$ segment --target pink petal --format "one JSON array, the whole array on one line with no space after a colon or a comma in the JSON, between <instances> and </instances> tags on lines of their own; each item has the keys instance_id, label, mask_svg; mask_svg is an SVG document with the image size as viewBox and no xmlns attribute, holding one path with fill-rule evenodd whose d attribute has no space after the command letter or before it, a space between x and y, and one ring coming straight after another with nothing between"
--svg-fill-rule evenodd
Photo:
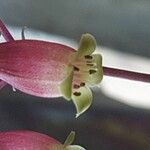
<instances>
[{"instance_id":1,"label":"pink petal","mask_svg":"<svg viewBox=\"0 0 150 150\"><path fill-rule=\"evenodd\" d=\"M70 56L74 53L74 50L71 48L60 44L41 41L33 40L20 40L18 41L14 41L0 44L0 78L11 85L15 88L32 95L44 97L55 97L60 96L59 87L60 82L67 77L67 67L69 63Z\"/></svg>"},{"instance_id":2,"label":"pink petal","mask_svg":"<svg viewBox=\"0 0 150 150\"><path fill-rule=\"evenodd\" d=\"M46 135L35 132L29 131L18 131L14 132L1 132L0 135L0 150L59 150L58 147L61 146L61 143L54 139Z\"/></svg>"}]
</instances>

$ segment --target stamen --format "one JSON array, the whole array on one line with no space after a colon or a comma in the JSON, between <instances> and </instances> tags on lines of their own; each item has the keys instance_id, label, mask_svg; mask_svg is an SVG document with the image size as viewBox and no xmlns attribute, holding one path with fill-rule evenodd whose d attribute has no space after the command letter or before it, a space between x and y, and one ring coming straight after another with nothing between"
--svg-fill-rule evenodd
<instances>
[{"instance_id":1,"label":"stamen","mask_svg":"<svg viewBox=\"0 0 150 150\"><path fill-rule=\"evenodd\" d=\"M92 61L86 61L87 64L92 63Z\"/></svg>"},{"instance_id":2,"label":"stamen","mask_svg":"<svg viewBox=\"0 0 150 150\"><path fill-rule=\"evenodd\" d=\"M73 88L77 89L81 87L80 86L76 84L74 84Z\"/></svg>"},{"instance_id":3,"label":"stamen","mask_svg":"<svg viewBox=\"0 0 150 150\"><path fill-rule=\"evenodd\" d=\"M87 70L81 70L78 72L74 72L74 75L77 77L81 77L79 76L84 75L88 73L89 73L89 69L87 67Z\"/></svg>"},{"instance_id":4,"label":"stamen","mask_svg":"<svg viewBox=\"0 0 150 150\"><path fill-rule=\"evenodd\" d=\"M74 92L73 94L76 96L80 96L82 94L79 92Z\"/></svg>"},{"instance_id":5,"label":"stamen","mask_svg":"<svg viewBox=\"0 0 150 150\"><path fill-rule=\"evenodd\" d=\"M86 61L83 59L84 60L80 60L78 61L73 63L73 67L74 66L82 67L86 65Z\"/></svg>"},{"instance_id":6,"label":"stamen","mask_svg":"<svg viewBox=\"0 0 150 150\"><path fill-rule=\"evenodd\" d=\"M74 71L79 71L79 68L75 66L74 67Z\"/></svg>"},{"instance_id":7,"label":"stamen","mask_svg":"<svg viewBox=\"0 0 150 150\"><path fill-rule=\"evenodd\" d=\"M85 86L85 84L86 83L82 82L80 84L81 87Z\"/></svg>"},{"instance_id":8,"label":"stamen","mask_svg":"<svg viewBox=\"0 0 150 150\"><path fill-rule=\"evenodd\" d=\"M93 57L89 55L85 55L85 59L92 59Z\"/></svg>"},{"instance_id":9,"label":"stamen","mask_svg":"<svg viewBox=\"0 0 150 150\"><path fill-rule=\"evenodd\" d=\"M92 74L98 72L95 70L89 70L89 73Z\"/></svg>"},{"instance_id":10,"label":"stamen","mask_svg":"<svg viewBox=\"0 0 150 150\"><path fill-rule=\"evenodd\" d=\"M90 63L85 64L88 66L94 66L94 64Z\"/></svg>"}]
</instances>

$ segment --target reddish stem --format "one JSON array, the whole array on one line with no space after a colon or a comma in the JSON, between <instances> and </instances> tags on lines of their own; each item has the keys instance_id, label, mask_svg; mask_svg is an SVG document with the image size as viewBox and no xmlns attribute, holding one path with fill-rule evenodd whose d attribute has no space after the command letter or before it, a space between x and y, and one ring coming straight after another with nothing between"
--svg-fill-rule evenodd
<instances>
[{"instance_id":1,"label":"reddish stem","mask_svg":"<svg viewBox=\"0 0 150 150\"><path fill-rule=\"evenodd\" d=\"M125 78L126 79L139 81L146 82L150 83L150 74L141 73L137 72L129 71L120 69L105 67L103 67L104 73L104 75L109 76L121 78Z\"/></svg>"},{"instance_id":2,"label":"reddish stem","mask_svg":"<svg viewBox=\"0 0 150 150\"><path fill-rule=\"evenodd\" d=\"M3 36L7 42L11 41L15 40L14 39L10 33L5 25L0 18L0 32ZM8 83L3 82L5 81L0 80L0 89L1 89Z\"/></svg>"},{"instance_id":3,"label":"reddish stem","mask_svg":"<svg viewBox=\"0 0 150 150\"><path fill-rule=\"evenodd\" d=\"M3 36L7 42L11 41L15 40L14 39L4 24L0 19L0 31Z\"/></svg>"}]
</instances>

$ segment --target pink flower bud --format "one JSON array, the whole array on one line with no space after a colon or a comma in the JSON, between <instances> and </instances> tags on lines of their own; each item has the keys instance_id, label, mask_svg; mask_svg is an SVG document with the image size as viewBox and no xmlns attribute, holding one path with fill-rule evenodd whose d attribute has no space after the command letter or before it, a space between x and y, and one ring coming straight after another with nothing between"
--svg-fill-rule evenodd
<instances>
[{"instance_id":1,"label":"pink flower bud","mask_svg":"<svg viewBox=\"0 0 150 150\"><path fill-rule=\"evenodd\" d=\"M59 44L41 41L29 40L19 40L21 41L16 41L5 43L0 44L0 78L15 88L32 95L43 97L57 97L61 95L59 89L59 85L62 81L67 75L67 66L69 62L69 58L73 51L74 50L69 47L65 46Z\"/></svg>"},{"instance_id":2,"label":"pink flower bud","mask_svg":"<svg viewBox=\"0 0 150 150\"><path fill-rule=\"evenodd\" d=\"M86 150L80 146L76 145L71 145L74 139L75 133L73 132L71 132L69 136L67 138L64 144L62 144L58 141L54 139L53 138L43 134L31 131L17 131L13 132L1 132L0 135L0 150Z\"/></svg>"}]
</instances>

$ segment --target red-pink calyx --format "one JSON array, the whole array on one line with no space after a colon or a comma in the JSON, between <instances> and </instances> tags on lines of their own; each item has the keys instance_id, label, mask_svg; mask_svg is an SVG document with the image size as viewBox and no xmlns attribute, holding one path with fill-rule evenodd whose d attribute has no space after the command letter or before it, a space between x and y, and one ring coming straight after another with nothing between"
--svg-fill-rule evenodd
<instances>
[{"instance_id":1,"label":"red-pink calyx","mask_svg":"<svg viewBox=\"0 0 150 150\"><path fill-rule=\"evenodd\" d=\"M0 79L3 80L14 87L15 88L32 95L43 97L56 97L60 96L59 87L60 82L67 76L67 67L69 58L72 53L74 53L73 49L69 47L54 43L32 40L22 40L18 41L13 41L8 43L4 43L0 44Z\"/></svg>"}]
</instances>

